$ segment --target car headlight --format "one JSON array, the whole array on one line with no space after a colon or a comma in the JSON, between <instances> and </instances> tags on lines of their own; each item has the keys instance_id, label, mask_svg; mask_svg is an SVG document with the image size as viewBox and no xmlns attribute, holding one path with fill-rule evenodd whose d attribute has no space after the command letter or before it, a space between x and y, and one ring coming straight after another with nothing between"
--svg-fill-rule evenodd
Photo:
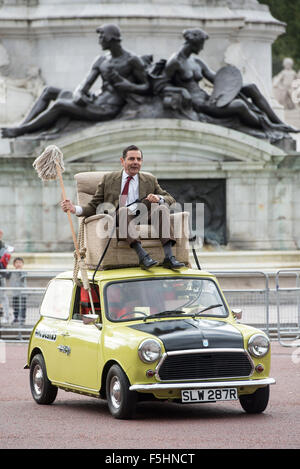
<instances>
[{"instance_id":1,"label":"car headlight","mask_svg":"<svg viewBox=\"0 0 300 469\"><path fill-rule=\"evenodd\" d=\"M157 361L160 357L162 353L161 347L159 342L153 339L145 339L140 345L138 350L138 354L141 360L146 363L151 363Z\"/></svg>"},{"instance_id":2,"label":"car headlight","mask_svg":"<svg viewBox=\"0 0 300 469\"><path fill-rule=\"evenodd\" d=\"M265 335L259 334L255 334L249 339L248 344L248 350L252 356L257 357L262 357L266 355L268 353L270 345L269 339Z\"/></svg>"}]
</instances>

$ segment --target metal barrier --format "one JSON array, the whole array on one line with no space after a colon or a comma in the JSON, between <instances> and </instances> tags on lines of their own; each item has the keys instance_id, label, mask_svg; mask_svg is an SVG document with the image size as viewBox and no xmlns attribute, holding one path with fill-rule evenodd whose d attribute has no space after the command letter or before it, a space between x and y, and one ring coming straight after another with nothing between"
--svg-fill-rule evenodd
<instances>
[{"instance_id":1,"label":"metal barrier","mask_svg":"<svg viewBox=\"0 0 300 469\"><path fill-rule=\"evenodd\" d=\"M45 288L34 288L0 287L0 303L1 307L0 326L0 339L6 339L6 340L17 337L20 340L28 339L30 335L33 326L37 321L39 317L39 310L41 301L45 292Z\"/></svg>"},{"instance_id":2,"label":"metal barrier","mask_svg":"<svg viewBox=\"0 0 300 469\"><path fill-rule=\"evenodd\" d=\"M7 279L7 274L9 275L19 271L11 270L0 270L0 340L13 341L27 341L30 336L32 328L39 318L39 310L42 299L49 280L54 276L58 274L62 270L44 271L30 271L22 270L26 275L26 279L27 283L35 284L36 283L43 285L38 287L33 286L21 287L14 287L10 286L10 278Z\"/></svg>"},{"instance_id":3,"label":"metal barrier","mask_svg":"<svg viewBox=\"0 0 300 469\"><path fill-rule=\"evenodd\" d=\"M282 336L297 339L300 334L300 269L282 269L272 274L261 271L212 271L218 278L230 308L241 308L243 312L241 322L262 329L270 336L276 337L282 345L288 345L282 341ZM8 281L6 286L0 286L0 340L28 340L33 326L39 318L39 309L48 281L62 270L58 271L27 271L27 284L32 284L24 288L11 287ZM15 297L26 298L26 310L24 323L21 316L17 318L19 322L14 322L16 306L22 307L22 300L16 301ZM278 283L283 277L287 278L287 275L295 277L296 281L294 286L287 285L283 287ZM274 289L270 288L270 276L272 276L272 282L276 284ZM5 301L8 313L4 314ZM238 280L243 280L242 284L236 285ZM8 323L3 322L8 318Z\"/></svg>"},{"instance_id":4,"label":"metal barrier","mask_svg":"<svg viewBox=\"0 0 300 469\"><path fill-rule=\"evenodd\" d=\"M296 346L300 346L300 343L295 342L300 336L300 269L282 269L277 271L275 280L276 284L277 326L278 341L283 346L289 347ZM289 279L294 278L295 282L292 287L289 285L290 281L285 287L280 287L280 280ZM285 336L285 340L293 341L293 343L289 342L283 342L282 337Z\"/></svg>"},{"instance_id":5,"label":"metal barrier","mask_svg":"<svg viewBox=\"0 0 300 469\"><path fill-rule=\"evenodd\" d=\"M227 289L222 286L222 289L227 301L231 308L242 308L242 317L241 322L257 327L265 331L269 336L270 332L270 325L274 330L275 319L273 313L270 319L270 296L269 279L268 274L262 271L215 271L211 272L218 278L223 277L227 278L234 277L245 277L256 278L261 285L260 288L247 288Z\"/></svg>"}]
</instances>

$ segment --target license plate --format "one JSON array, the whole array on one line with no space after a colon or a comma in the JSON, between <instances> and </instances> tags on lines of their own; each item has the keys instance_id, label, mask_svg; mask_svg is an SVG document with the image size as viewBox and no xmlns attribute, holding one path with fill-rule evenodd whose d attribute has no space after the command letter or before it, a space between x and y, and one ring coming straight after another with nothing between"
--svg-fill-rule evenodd
<instances>
[{"instance_id":1,"label":"license plate","mask_svg":"<svg viewBox=\"0 0 300 469\"><path fill-rule=\"evenodd\" d=\"M231 400L238 400L237 388L219 388L217 389L209 388L206 389L202 389L182 390L181 393L182 402L185 403L208 402L224 401Z\"/></svg>"}]
</instances>

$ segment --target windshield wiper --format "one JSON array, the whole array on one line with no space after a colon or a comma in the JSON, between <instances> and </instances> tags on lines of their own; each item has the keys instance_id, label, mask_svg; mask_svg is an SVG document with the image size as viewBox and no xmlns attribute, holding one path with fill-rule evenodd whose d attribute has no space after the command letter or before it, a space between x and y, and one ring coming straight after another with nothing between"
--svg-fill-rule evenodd
<instances>
[{"instance_id":1,"label":"windshield wiper","mask_svg":"<svg viewBox=\"0 0 300 469\"><path fill-rule=\"evenodd\" d=\"M144 323L147 319L151 319L157 317L171 316L182 315L182 314L186 315L186 312L179 310L167 310L165 311L159 312L152 315L148 316L143 319Z\"/></svg>"},{"instance_id":2,"label":"windshield wiper","mask_svg":"<svg viewBox=\"0 0 300 469\"><path fill-rule=\"evenodd\" d=\"M156 313L155 314L144 317L143 320L144 322L150 319L158 317L166 317L171 316L169 317L180 315L191 316L194 318L199 315L208 310L211 309L224 306L223 304L216 304L206 307L198 312L193 314L180 310L168 310Z\"/></svg>"},{"instance_id":3,"label":"windshield wiper","mask_svg":"<svg viewBox=\"0 0 300 469\"><path fill-rule=\"evenodd\" d=\"M215 308L225 306L222 304L213 304L215 305L211 305L207 307L206 307L198 312L193 314L193 318L194 318L199 315L208 310Z\"/></svg>"}]
</instances>

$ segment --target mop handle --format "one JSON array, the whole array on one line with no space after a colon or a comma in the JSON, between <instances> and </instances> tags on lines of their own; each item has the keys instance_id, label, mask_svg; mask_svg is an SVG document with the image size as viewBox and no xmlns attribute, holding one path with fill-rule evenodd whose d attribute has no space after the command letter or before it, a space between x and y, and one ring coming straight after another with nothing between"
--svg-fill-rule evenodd
<instances>
[{"instance_id":1,"label":"mop handle","mask_svg":"<svg viewBox=\"0 0 300 469\"><path fill-rule=\"evenodd\" d=\"M67 213L71 229L73 240L74 245L78 258L80 258L80 253L74 228L71 216L70 210L68 210ZM61 170L61 169L58 163L56 163L57 172L59 179L63 197L64 201L65 200L67 199L64 186Z\"/></svg>"}]
</instances>

